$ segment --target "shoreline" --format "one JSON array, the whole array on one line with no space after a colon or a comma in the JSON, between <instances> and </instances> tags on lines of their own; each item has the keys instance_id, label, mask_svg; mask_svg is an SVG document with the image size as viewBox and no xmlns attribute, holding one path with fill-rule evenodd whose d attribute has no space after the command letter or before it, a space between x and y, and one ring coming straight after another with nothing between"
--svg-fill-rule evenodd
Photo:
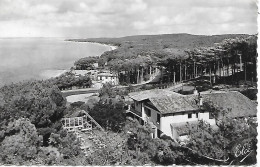
<instances>
[{"instance_id":1,"label":"shoreline","mask_svg":"<svg viewBox=\"0 0 260 167\"><path fill-rule=\"evenodd\" d=\"M45 70L43 71L39 74L42 78L47 79L58 77L65 73L70 71L70 67L69 69L51 69ZM93 42L86 42L89 43L96 44L105 46L109 47L109 50L106 51L110 51L114 50L118 48L118 46L116 46L109 44L105 44ZM81 41L65 40L67 42L81 42ZM99 55L95 55L98 57L100 57L104 52ZM82 58L84 58L83 56ZM75 61L77 61L76 59ZM71 67L73 67L72 65Z\"/></svg>"}]
</instances>

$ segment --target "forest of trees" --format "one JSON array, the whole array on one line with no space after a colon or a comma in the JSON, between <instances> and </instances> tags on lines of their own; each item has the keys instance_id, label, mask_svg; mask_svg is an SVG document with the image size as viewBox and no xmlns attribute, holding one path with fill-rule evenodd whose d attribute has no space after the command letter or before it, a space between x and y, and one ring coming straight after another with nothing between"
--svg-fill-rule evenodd
<instances>
[{"instance_id":1,"label":"forest of trees","mask_svg":"<svg viewBox=\"0 0 260 167\"><path fill-rule=\"evenodd\" d=\"M197 77L206 74L210 77L210 81L212 84L213 80L211 76L215 75L219 78L226 76L232 76L232 80L231 84L235 84L240 80L255 82L256 80L256 68L257 46L256 41L257 37L254 35L224 35L206 36L183 34L164 34L166 35L142 36L134 36L119 38L78 39L75 41L84 42L91 42L108 43L117 45L120 44L118 49L106 52L101 55L98 61L100 66L102 66L107 62L108 69L110 69L122 77L119 78L120 83L139 83L149 77L156 67L162 71L163 76L161 82L177 82ZM240 72L242 70L244 74L239 76L233 74Z\"/></svg>"},{"instance_id":2,"label":"forest of trees","mask_svg":"<svg viewBox=\"0 0 260 167\"><path fill-rule=\"evenodd\" d=\"M89 70L94 69L94 68L93 64L96 63L100 62L99 61L99 57L84 57L86 58L82 58L76 61L74 64L76 70Z\"/></svg>"},{"instance_id":3,"label":"forest of trees","mask_svg":"<svg viewBox=\"0 0 260 167\"><path fill-rule=\"evenodd\" d=\"M53 85L57 85L60 90L63 90L72 89L72 87L83 88L88 88L92 86L92 81L90 77L86 75L84 76L76 76L71 72L67 72L57 77L49 79L49 82L52 82Z\"/></svg>"},{"instance_id":4,"label":"forest of trees","mask_svg":"<svg viewBox=\"0 0 260 167\"><path fill-rule=\"evenodd\" d=\"M104 165L125 164L142 165L146 163L153 163L155 157L157 157L157 161L163 164L170 164L175 161L171 158L176 155L168 150L170 145L164 142L160 139L153 140L150 135L149 127L144 127L136 122L126 121L124 105L119 101L97 102L92 109L86 108L89 112L107 131L108 135L103 136L104 140L107 141L107 147L102 149L98 149L90 156L86 157L81 151L79 142L74 135L68 133L62 128L61 119L67 113L66 106L66 100L62 95L57 86L52 84L50 80L46 81L33 81L8 85L1 88L0 93L1 102L0 106L1 110L0 115L1 122L0 131L0 149L2 150L0 154L0 164L25 165L95 165ZM119 145L113 137L108 134L113 133L123 142ZM156 154L158 146L166 151L165 155L160 153ZM110 94L104 91L103 96ZM126 132L131 131L131 136ZM135 140L137 136L137 142L131 140Z\"/></svg>"},{"instance_id":5,"label":"forest of trees","mask_svg":"<svg viewBox=\"0 0 260 167\"><path fill-rule=\"evenodd\" d=\"M206 164L255 164L256 147L257 125L251 118L234 120L229 118L220 119L216 122L218 128L214 128L204 122L200 122L197 127L189 126L190 139L186 146L182 146L177 142L166 136L160 138L154 139L150 136L151 128L148 124L144 126L140 125L138 121L126 119L123 99L108 86L100 90L100 102L96 102L92 108L84 107L84 103L78 104L78 108L87 110L106 131L102 138L106 143L107 147L101 148L95 148L94 152L89 156L85 156L80 149L80 144L74 135L68 133L62 128L61 119L68 111L65 100L57 86L52 83L49 79L45 81L35 81L13 84L0 88L0 121L0 149L2 150L0 154L0 164L27 165L33 165L37 164L46 165L140 165L149 164L154 165L158 164L165 165L177 164L179 165L196 164L200 160ZM250 148L252 152L246 160L240 162L243 157L235 158L233 149L234 143L244 139L252 139ZM209 105L207 109L224 116L222 110ZM236 154L244 154L237 151Z\"/></svg>"},{"instance_id":6,"label":"forest of trees","mask_svg":"<svg viewBox=\"0 0 260 167\"><path fill-rule=\"evenodd\" d=\"M62 95L59 89L49 81L33 81L13 84L0 88L0 134L0 147L1 151L0 156L0 164L25 165L33 165L38 164L47 165L60 164L75 165L75 159L85 155L80 152L79 144L74 136L69 135L62 129L62 125L60 119L63 117L66 106L66 100Z\"/></svg>"}]
</instances>

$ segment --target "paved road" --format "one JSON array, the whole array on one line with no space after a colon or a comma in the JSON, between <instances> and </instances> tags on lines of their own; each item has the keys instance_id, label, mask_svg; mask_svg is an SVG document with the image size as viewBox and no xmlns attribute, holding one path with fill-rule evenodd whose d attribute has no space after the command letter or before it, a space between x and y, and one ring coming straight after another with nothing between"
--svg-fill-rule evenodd
<instances>
[{"instance_id":1,"label":"paved road","mask_svg":"<svg viewBox=\"0 0 260 167\"><path fill-rule=\"evenodd\" d=\"M79 89L71 90L67 90L61 91L64 96L66 97L72 95L83 94L94 93L98 93L98 92L100 88L86 88L84 89ZM157 72L154 77L153 76L150 80L137 84L133 84L130 86L134 87L144 85L152 81L157 77L160 76L160 72ZM129 86L124 86L120 85L115 87L116 88L125 88Z\"/></svg>"},{"instance_id":2,"label":"paved road","mask_svg":"<svg viewBox=\"0 0 260 167\"><path fill-rule=\"evenodd\" d=\"M64 96L66 97L72 95L83 94L94 93L98 93L99 89L100 88L84 88L86 89L81 89L69 90L61 91Z\"/></svg>"}]
</instances>

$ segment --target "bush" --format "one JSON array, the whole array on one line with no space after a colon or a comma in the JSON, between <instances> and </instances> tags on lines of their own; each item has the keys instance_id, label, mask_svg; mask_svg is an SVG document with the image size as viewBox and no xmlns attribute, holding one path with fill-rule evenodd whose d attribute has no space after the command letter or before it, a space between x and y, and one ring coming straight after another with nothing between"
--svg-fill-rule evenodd
<instances>
[{"instance_id":1,"label":"bush","mask_svg":"<svg viewBox=\"0 0 260 167\"><path fill-rule=\"evenodd\" d=\"M90 108L89 114L104 128L108 130L110 129L111 130L115 132L121 132L125 124L126 119L126 115L123 103L117 103L112 105L111 103L102 103L100 102L96 104L95 105L91 110Z\"/></svg>"},{"instance_id":2,"label":"bush","mask_svg":"<svg viewBox=\"0 0 260 167\"><path fill-rule=\"evenodd\" d=\"M193 94L193 90L187 91L179 90L178 93L185 95Z\"/></svg>"},{"instance_id":3,"label":"bush","mask_svg":"<svg viewBox=\"0 0 260 167\"><path fill-rule=\"evenodd\" d=\"M257 89L247 89L239 92L241 93L247 97L252 100L257 100L257 91L258 93Z\"/></svg>"},{"instance_id":4,"label":"bush","mask_svg":"<svg viewBox=\"0 0 260 167\"><path fill-rule=\"evenodd\" d=\"M37 131L34 125L27 119L22 118L17 120L13 122L9 122L8 127L6 127L5 132L5 137L0 146L1 152L0 156L4 164L23 164L27 161L29 161L36 158L37 152L42 140L38 135Z\"/></svg>"}]
</instances>

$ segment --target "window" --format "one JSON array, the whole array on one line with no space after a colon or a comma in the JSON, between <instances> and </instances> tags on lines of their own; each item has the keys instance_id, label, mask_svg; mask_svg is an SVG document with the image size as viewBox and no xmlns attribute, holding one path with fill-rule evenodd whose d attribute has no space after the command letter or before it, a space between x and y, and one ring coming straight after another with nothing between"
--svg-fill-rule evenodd
<instances>
[{"instance_id":1,"label":"window","mask_svg":"<svg viewBox=\"0 0 260 167\"><path fill-rule=\"evenodd\" d=\"M108 79L107 75L106 78L107 79Z\"/></svg>"},{"instance_id":2,"label":"window","mask_svg":"<svg viewBox=\"0 0 260 167\"><path fill-rule=\"evenodd\" d=\"M138 108L138 101L135 102L135 103Z\"/></svg>"},{"instance_id":3,"label":"window","mask_svg":"<svg viewBox=\"0 0 260 167\"><path fill-rule=\"evenodd\" d=\"M158 138L161 137L161 132L158 128L157 130L157 136Z\"/></svg>"},{"instance_id":4,"label":"window","mask_svg":"<svg viewBox=\"0 0 260 167\"><path fill-rule=\"evenodd\" d=\"M189 115L188 113L188 118L192 118L192 113L190 113Z\"/></svg>"},{"instance_id":5,"label":"window","mask_svg":"<svg viewBox=\"0 0 260 167\"><path fill-rule=\"evenodd\" d=\"M196 113L196 118L198 118L198 113Z\"/></svg>"},{"instance_id":6,"label":"window","mask_svg":"<svg viewBox=\"0 0 260 167\"><path fill-rule=\"evenodd\" d=\"M100 80L102 80L102 76L100 76Z\"/></svg>"},{"instance_id":7,"label":"window","mask_svg":"<svg viewBox=\"0 0 260 167\"><path fill-rule=\"evenodd\" d=\"M214 114L211 112L209 112L209 119L214 119Z\"/></svg>"},{"instance_id":8,"label":"window","mask_svg":"<svg viewBox=\"0 0 260 167\"><path fill-rule=\"evenodd\" d=\"M149 118L151 115L151 110L146 108L146 114Z\"/></svg>"},{"instance_id":9,"label":"window","mask_svg":"<svg viewBox=\"0 0 260 167\"><path fill-rule=\"evenodd\" d=\"M160 123L160 114L157 113L157 123Z\"/></svg>"}]
</instances>

